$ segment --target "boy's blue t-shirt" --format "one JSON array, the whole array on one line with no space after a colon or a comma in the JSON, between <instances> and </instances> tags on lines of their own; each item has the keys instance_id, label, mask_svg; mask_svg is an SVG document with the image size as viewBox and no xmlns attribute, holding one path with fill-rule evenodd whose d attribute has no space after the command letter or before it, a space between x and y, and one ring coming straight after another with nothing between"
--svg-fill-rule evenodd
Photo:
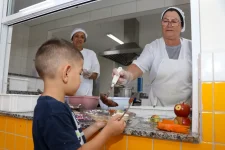
<instances>
[{"instance_id":1,"label":"boy's blue t-shirt","mask_svg":"<svg viewBox=\"0 0 225 150\"><path fill-rule=\"evenodd\" d=\"M40 96L38 99L37 104L34 111L33 126L32 130L33 132L34 149L37 150L75 150L81 147L81 145L85 143L87 141L86 140L78 122L75 117L74 113L72 111L66 103L63 103L49 96Z\"/></svg>"}]
</instances>

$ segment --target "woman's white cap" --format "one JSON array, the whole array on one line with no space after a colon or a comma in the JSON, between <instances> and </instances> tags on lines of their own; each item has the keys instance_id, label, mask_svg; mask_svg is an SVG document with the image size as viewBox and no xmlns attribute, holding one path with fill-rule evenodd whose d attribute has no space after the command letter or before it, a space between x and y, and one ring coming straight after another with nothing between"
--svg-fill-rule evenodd
<instances>
[{"instance_id":1,"label":"woman's white cap","mask_svg":"<svg viewBox=\"0 0 225 150\"><path fill-rule=\"evenodd\" d=\"M178 11L181 15L183 20L183 26L181 32L184 32L185 30L185 17L184 13L180 8L174 7L170 7L166 9L166 11L165 9L161 15L161 20L163 17L165 12L169 9L174 9Z\"/></svg>"},{"instance_id":2,"label":"woman's white cap","mask_svg":"<svg viewBox=\"0 0 225 150\"><path fill-rule=\"evenodd\" d=\"M71 41L75 33L76 34L78 32L83 32L85 35L86 40L87 39L87 35L88 36L85 30L81 28L75 28L72 32L70 37Z\"/></svg>"}]
</instances>

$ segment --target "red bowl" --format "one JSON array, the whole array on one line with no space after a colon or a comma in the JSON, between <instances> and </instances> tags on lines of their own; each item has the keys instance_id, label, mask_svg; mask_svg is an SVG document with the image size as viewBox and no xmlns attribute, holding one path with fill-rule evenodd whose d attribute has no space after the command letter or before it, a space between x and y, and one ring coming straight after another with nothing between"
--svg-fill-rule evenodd
<instances>
[{"instance_id":1,"label":"red bowl","mask_svg":"<svg viewBox=\"0 0 225 150\"><path fill-rule=\"evenodd\" d=\"M99 99L99 97L97 96L69 96L65 98L68 100L68 101L70 105L75 106L79 105L80 104L86 109L90 110L91 109L96 109L98 105Z\"/></svg>"}]
</instances>

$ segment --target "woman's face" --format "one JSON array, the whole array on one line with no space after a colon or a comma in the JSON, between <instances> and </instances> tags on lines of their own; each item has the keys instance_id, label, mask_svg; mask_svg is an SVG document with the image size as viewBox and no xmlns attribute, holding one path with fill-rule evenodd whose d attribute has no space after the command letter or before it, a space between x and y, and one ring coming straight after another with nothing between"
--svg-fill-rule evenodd
<instances>
[{"instance_id":1,"label":"woman's face","mask_svg":"<svg viewBox=\"0 0 225 150\"><path fill-rule=\"evenodd\" d=\"M162 21L162 29L163 37L167 39L171 39L169 40L180 38L180 34L182 29L181 22L180 18L176 11L169 11L165 13L163 18Z\"/></svg>"},{"instance_id":2,"label":"woman's face","mask_svg":"<svg viewBox=\"0 0 225 150\"><path fill-rule=\"evenodd\" d=\"M83 47L83 45L85 41L85 34L82 32L78 32L74 34L73 39L73 45L76 47Z\"/></svg>"}]
</instances>

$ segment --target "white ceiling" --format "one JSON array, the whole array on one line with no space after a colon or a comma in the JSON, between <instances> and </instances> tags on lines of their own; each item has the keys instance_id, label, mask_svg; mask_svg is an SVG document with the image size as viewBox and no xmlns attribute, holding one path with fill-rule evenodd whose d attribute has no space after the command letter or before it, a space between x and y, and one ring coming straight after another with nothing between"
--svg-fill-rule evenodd
<instances>
[{"instance_id":1,"label":"white ceiling","mask_svg":"<svg viewBox=\"0 0 225 150\"><path fill-rule=\"evenodd\" d=\"M106 19L107 20L102 20L99 22L92 22L84 23L79 25L66 27L64 28L58 29L54 31L53 36L63 38L69 40L70 40L70 35L72 31L75 27L81 27L85 29L87 31L88 35L87 42L85 43L85 47L93 50L98 53L115 46L119 44L117 43L106 36L107 33L111 33L118 37L119 39L123 40L124 38L124 22L123 24L124 19L120 20L115 20L111 21ZM140 47L144 48L144 46L152 41L157 38L161 37L161 30L160 17L162 10L161 12L161 8L160 11L155 11L155 13L149 13L149 15L144 15L136 17L139 22L139 43ZM186 17L186 32L183 36L190 39L191 37L191 33L190 12L190 8L186 6L186 7L182 8L185 13ZM132 18L132 16L130 16L126 18Z\"/></svg>"},{"instance_id":2,"label":"white ceiling","mask_svg":"<svg viewBox=\"0 0 225 150\"><path fill-rule=\"evenodd\" d=\"M165 8L161 8L157 9L140 13L136 13L132 14L124 15L117 17L113 17L96 21L89 22L77 25L69 26L55 29L51 30L53 36L62 38L70 40L70 34L75 27L82 27L87 31L88 35L87 42L85 43L85 47L93 50L98 53L118 45L117 43L106 36L107 33L111 33L118 37L119 39L124 40L124 29L123 20L131 18L136 18L139 22L139 43L140 47L144 48L144 46L152 41L157 38L161 37L161 30L160 17L161 13ZM24 23L28 26L37 26L44 23L66 16L71 15L73 11L78 11L79 9L74 8L65 11L45 16L32 20L28 21ZM191 39L190 6L191 5L187 4L178 6L185 12L187 24L186 22L186 31L184 37ZM89 7L88 5L84 7ZM110 0L105 0L108 1Z\"/></svg>"}]
</instances>

